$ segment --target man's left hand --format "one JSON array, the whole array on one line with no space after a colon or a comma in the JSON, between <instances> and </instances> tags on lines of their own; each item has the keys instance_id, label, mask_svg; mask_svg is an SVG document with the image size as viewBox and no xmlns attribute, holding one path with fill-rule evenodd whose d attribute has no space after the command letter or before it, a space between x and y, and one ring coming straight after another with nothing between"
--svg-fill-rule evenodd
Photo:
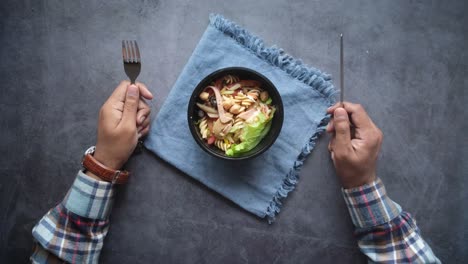
<instances>
[{"instance_id":1,"label":"man's left hand","mask_svg":"<svg viewBox=\"0 0 468 264\"><path fill-rule=\"evenodd\" d=\"M150 120L149 116L151 110L144 100L145 99L151 100L153 96L146 86L141 83L132 84L128 81L122 81L105 103L100 110L98 128L98 137L94 156L98 161L112 169L121 169L128 159L134 150L139 139L147 134L149 130Z\"/></svg>"}]
</instances>

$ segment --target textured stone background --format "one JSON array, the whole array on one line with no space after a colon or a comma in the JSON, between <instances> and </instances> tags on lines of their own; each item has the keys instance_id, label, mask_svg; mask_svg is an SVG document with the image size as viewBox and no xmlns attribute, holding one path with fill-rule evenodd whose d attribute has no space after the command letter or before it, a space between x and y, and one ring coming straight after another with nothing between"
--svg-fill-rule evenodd
<instances>
[{"instance_id":1,"label":"textured stone background","mask_svg":"<svg viewBox=\"0 0 468 264\"><path fill-rule=\"evenodd\" d=\"M61 1L3 0L0 4L0 27L1 47L0 146L3 156L0 161L0 263L26 263L32 244L30 232L36 221L62 198L75 177L83 150L94 144L98 110L118 82L125 77L121 61L120 44L121 39L137 39L143 54L143 71L139 78L149 86L157 98L153 106L156 114L207 25L209 12L220 13L309 64L338 76L338 34L345 33L347 99L363 104L385 135L378 172L386 184L390 196L416 217L423 235L444 263L468 263L467 158L468 55L467 51L468 5L466 1L370 1L281 1L277 0L237 1L122 1ZM303 168L299 185L287 200L275 224L269 226L147 152L130 161L130 169L136 173L130 184L120 191L112 217L112 224L101 258L103 263L365 263L352 234L352 227L327 150L328 136L323 136Z\"/></svg>"}]
</instances>

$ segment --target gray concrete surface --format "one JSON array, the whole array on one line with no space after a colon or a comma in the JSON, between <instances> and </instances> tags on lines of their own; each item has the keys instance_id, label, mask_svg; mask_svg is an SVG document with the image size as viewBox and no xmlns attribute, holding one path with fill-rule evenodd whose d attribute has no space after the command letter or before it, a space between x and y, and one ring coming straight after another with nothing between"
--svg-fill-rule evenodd
<instances>
[{"instance_id":1,"label":"gray concrete surface","mask_svg":"<svg viewBox=\"0 0 468 264\"><path fill-rule=\"evenodd\" d=\"M118 82L125 77L120 56L120 40L137 38L143 54L143 71L139 78L147 84L157 97L153 107L156 114L207 25L209 12L218 12L246 27L272 44L276 44L311 65L338 76L338 33L345 33L347 99L363 104L385 135L378 172L386 184L390 196L416 217L423 236L444 263L467 263L468 226L467 195L467 113L468 61L467 46L468 6L466 1L336 1L281 1L277 0L239 1L59 1L3 0L0 5L1 45L0 147L2 154L0 161L0 263L25 263L31 251L31 229L43 214L61 200L74 178L84 149L94 144L98 110ZM135 174L130 184L119 191L112 218L112 225L102 253L101 263L365 263L352 234L353 230L327 150L328 136L323 136L303 168L297 190L290 195L275 224L269 225L244 211L147 152L130 161L129 167Z\"/></svg>"}]
</instances>

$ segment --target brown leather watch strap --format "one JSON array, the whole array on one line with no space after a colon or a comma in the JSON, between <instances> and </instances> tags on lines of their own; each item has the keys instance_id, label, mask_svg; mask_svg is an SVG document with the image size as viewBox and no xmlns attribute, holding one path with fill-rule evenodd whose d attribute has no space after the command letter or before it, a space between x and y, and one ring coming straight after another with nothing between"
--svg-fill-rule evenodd
<instances>
[{"instance_id":1,"label":"brown leather watch strap","mask_svg":"<svg viewBox=\"0 0 468 264\"><path fill-rule=\"evenodd\" d=\"M113 170L98 161L90 154L86 154L83 158L82 164L84 168L85 168L103 180L106 181L118 184L122 184L126 183L128 179L129 173L128 171Z\"/></svg>"}]
</instances>

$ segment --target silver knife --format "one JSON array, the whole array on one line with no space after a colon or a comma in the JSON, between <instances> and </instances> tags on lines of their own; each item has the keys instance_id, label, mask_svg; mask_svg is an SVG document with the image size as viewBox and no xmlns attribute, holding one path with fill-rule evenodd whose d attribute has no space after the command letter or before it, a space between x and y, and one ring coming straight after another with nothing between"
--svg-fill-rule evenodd
<instances>
[{"instance_id":1,"label":"silver knife","mask_svg":"<svg viewBox=\"0 0 468 264\"><path fill-rule=\"evenodd\" d=\"M344 61L343 40L343 35L341 32L340 37L340 100L341 106L343 106L344 88L344 64L343 59Z\"/></svg>"}]
</instances>

